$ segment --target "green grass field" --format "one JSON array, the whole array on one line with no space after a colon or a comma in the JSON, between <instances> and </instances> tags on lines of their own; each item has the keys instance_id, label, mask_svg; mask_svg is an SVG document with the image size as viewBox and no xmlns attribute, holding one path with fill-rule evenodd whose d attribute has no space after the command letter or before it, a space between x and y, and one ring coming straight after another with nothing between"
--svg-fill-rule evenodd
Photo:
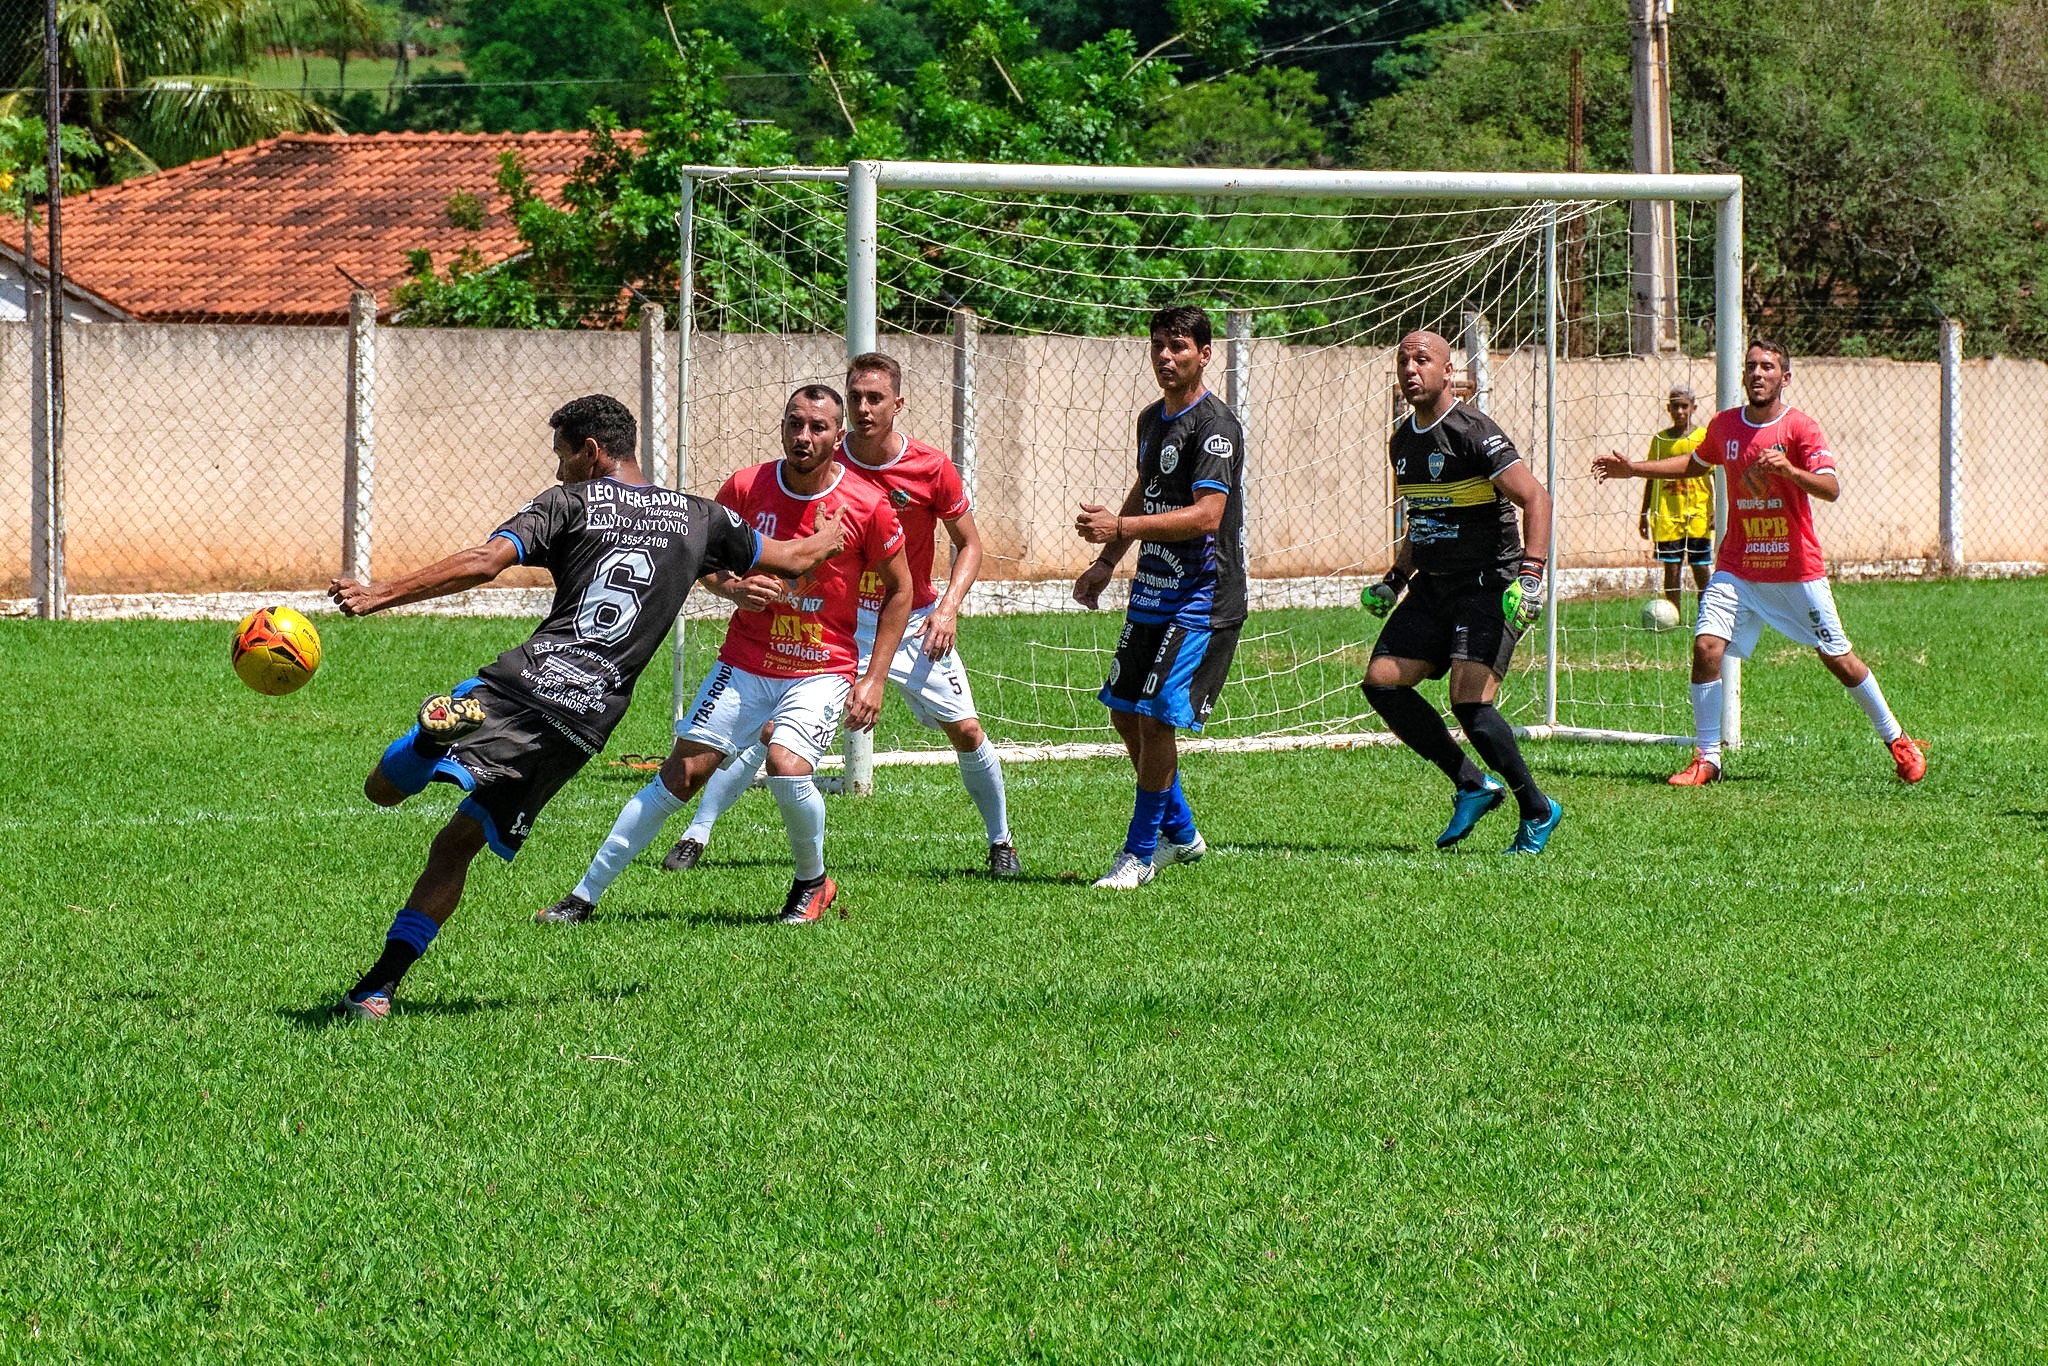
<instances>
[{"instance_id":1,"label":"green grass field","mask_svg":"<svg viewBox=\"0 0 2048 1366\"><path fill-rule=\"evenodd\" d=\"M1507 861L1504 814L1453 857L1430 848L1448 803L1436 773L1396 750L1191 758L1186 782L1214 853L1133 896L1087 889L1122 837L1130 778L1116 762L1013 766L1008 783L1029 879L999 889L968 873L981 857L972 808L948 769L885 770L882 796L832 802L830 851L849 916L809 931L764 925L787 884L787 850L765 793L739 804L698 873L630 868L588 927L543 933L527 917L569 886L640 774L595 763L545 813L517 866L480 859L467 901L381 1028L330 1027L325 1009L373 955L453 791L386 813L361 801L360 777L418 700L524 634L522 622L322 619L329 661L301 695L263 700L232 679L225 625L0 623L11 767L0 792L0 965L0 1359L29 1361L970 1360L989 1361L2038 1360L2048 1348L2048 897L2048 737L2040 657L2048 584L1961 583L1840 589L1846 622L1909 727L1933 742L1928 781L1903 789L1860 714L1812 661L1781 651L1747 673L1748 746L1717 789L1666 789L1674 749L1540 745L1534 763L1569 815L1543 859ZM612 751L662 748L666 677L656 668Z\"/></svg>"}]
</instances>

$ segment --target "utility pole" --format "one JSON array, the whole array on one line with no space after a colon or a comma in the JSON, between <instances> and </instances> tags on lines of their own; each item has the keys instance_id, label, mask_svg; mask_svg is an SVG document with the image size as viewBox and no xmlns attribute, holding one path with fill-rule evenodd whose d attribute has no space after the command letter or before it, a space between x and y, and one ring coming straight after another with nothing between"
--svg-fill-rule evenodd
<instances>
[{"instance_id":1,"label":"utility pole","mask_svg":"<svg viewBox=\"0 0 2048 1366\"><path fill-rule=\"evenodd\" d=\"M1674 205L1669 201L1634 201L1631 206L1631 349L1634 354L1651 355L1678 351L1677 278ZM1669 23L1673 0L1631 0L1633 95L1632 118L1633 170L1640 174L1672 174L1673 169L1669 74Z\"/></svg>"}]
</instances>

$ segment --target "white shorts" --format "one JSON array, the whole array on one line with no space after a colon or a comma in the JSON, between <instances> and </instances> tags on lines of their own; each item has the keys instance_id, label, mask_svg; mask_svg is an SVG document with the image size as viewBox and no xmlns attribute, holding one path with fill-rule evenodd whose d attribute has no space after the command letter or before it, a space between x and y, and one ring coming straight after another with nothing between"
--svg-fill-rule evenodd
<instances>
[{"instance_id":1,"label":"white shorts","mask_svg":"<svg viewBox=\"0 0 2048 1366\"><path fill-rule=\"evenodd\" d=\"M1740 659L1751 656L1765 624L1795 643L1815 648L1827 656L1848 654L1852 646L1843 630L1827 579L1798 582L1754 582L1725 571L1716 571L1700 596L1696 634L1720 637L1730 642L1726 652Z\"/></svg>"},{"instance_id":2,"label":"white shorts","mask_svg":"<svg viewBox=\"0 0 2048 1366\"><path fill-rule=\"evenodd\" d=\"M941 660L930 660L923 651L922 629L937 603L912 612L890 668L889 681L924 727L932 729L976 717L977 712L968 677L957 648ZM865 672L871 655L879 618L863 611L858 617L856 637L861 672Z\"/></svg>"},{"instance_id":3,"label":"white shorts","mask_svg":"<svg viewBox=\"0 0 2048 1366\"><path fill-rule=\"evenodd\" d=\"M758 675L721 661L713 665L684 719L676 724L676 737L721 751L730 758L758 742L763 725L774 725L773 741L815 767L831 748L851 685L845 676L834 673L780 679Z\"/></svg>"}]
</instances>

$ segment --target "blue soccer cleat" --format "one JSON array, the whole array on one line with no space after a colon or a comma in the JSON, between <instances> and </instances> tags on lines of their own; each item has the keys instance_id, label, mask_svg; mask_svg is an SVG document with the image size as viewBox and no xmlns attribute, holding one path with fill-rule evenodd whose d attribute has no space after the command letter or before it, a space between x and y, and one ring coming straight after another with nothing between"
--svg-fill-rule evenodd
<instances>
[{"instance_id":1,"label":"blue soccer cleat","mask_svg":"<svg viewBox=\"0 0 2048 1366\"><path fill-rule=\"evenodd\" d=\"M1537 854L1543 851L1549 839L1561 821L1563 814L1561 804L1550 797L1548 817L1543 819L1524 819L1520 822L1516 836L1506 852L1512 854Z\"/></svg>"},{"instance_id":2,"label":"blue soccer cleat","mask_svg":"<svg viewBox=\"0 0 2048 1366\"><path fill-rule=\"evenodd\" d=\"M1435 842L1439 849L1452 847L1470 834L1482 817L1497 807L1506 799L1506 788L1488 776L1480 788L1459 791L1455 794L1453 816Z\"/></svg>"}]
</instances>

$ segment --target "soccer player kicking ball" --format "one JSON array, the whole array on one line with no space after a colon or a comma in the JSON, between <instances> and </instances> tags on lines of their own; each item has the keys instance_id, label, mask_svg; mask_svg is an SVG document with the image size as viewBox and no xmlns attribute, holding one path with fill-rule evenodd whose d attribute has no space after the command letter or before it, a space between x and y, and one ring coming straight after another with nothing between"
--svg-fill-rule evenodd
<instances>
[{"instance_id":1,"label":"soccer player kicking ball","mask_svg":"<svg viewBox=\"0 0 2048 1366\"><path fill-rule=\"evenodd\" d=\"M889 667L889 680L921 725L944 732L956 754L962 780L985 823L990 873L997 877L1016 877L1022 870L1008 826L1001 762L979 721L967 673L955 649L958 611L978 573L983 550L967 493L949 457L936 448L894 431L903 406L901 365L890 356L870 351L852 359L847 373L848 429L836 455L838 463L884 496L902 524L913 598L908 625ZM694 868L702 857L717 819L743 795L766 760L767 743L761 741L719 770L705 786L689 826L662 863L666 871ZM870 573L861 577L857 637L862 673L869 667L883 602L880 576ZM943 526L957 553L943 597L931 585L937 526Z\"/></svg>"},{"instance_id":2,"label":"soccer player kicking ball","mask_svg":"<svg viewBox=\"0 0 2048 1366\"><path fill-rule=\"evenodd\" d=\"M1134 764L1137 791L1126 843L1096 887L1130 891L1151 881L1158 867L1198 861L1207 851L1179 782L1176 727L1201 732L1228 674L1246 611L1248 569L1243 511L1244 435L1235 414L1204 386L1204 371L1211 358L1212 320L1198 307L1172 307L1155 312L1150 323L1150 361L1163 397L1138 416L1138 475L1119 511L1083 504L1075 528L1084 541L1105 547L1075 583L1074 598L1092 610L1132 540L1142 542L1125 623L1100 696Z\"/></svg>"},{"instance_id":3,"label":"soccer player kicking ball","mask_svg":"<svg viewBox=\"0 0 2048 1366\"><path fill-rule=\"evenodd\" d=\"M1697 594L1704 593L1710 572L1713 524L1713 490L1709 477L1670 480L1650 479L1645 484L1639 518L1639 535L1651 541L1663 571L1663 595L1675 609L1681 607L1681 568L1690 564ZM1650 437L1650 462L1692 454L1704 435L1704 429L1693 425L1697 399L1689 387L1672 387L1666 401L1671 427Z\"/></svg>"},{"instance_id":4,"label":"soccer player kicking ball","mask_svg":"<svg viewBox=\"0 0 2048 1366\"><path fill-rule=\"evenodd\" d=\"M901 528L885 497L834 463L845 411L839 393L823 384L798 389L785 406L782 425L783 459L739 470L724 483L716 500L764 536L804 536L833 516L843 525L846 552L791 583L727 566L716 567L706 586L736 603L722 651L677 730L675 746L654 780L629 801L581 880L566 897L535 915L543 925L586 921L606 889L724 762L750 747L766 726L774 727L767 754L769 781L791 845L796 874L779 918L783 924L811 924L821 919L838 894L824 864L825 804L813 778L816 764L830 748L842 717L851 729L874 727L886 678L909 613L911 590ZM858 585L864 573L878 573L882 587L875 659L855 683L858 655L855 640Z\"/></svg>"},{"instance_id":5,"label":"soccer player kicking ball","mask_svg":"<svg viewBox=\"0 0 2048 1366\"><path fill-rule=\"evenodd\" d=\"M1449 343L1432 331L1405 336L1397 350L1397 382L1412 411L1396 428L1388 446L1398 494L1406 504L1406 523L1392 569L1362 599L1369 613L1387 618L1374 647L1362 689L1368 702L1404 744L1439 767L1455 786L1452 818L1435 842L1440 849L1455 846L1512 791L1521 820L1507 853L1540 854L1561 820L1562 806L1539 790L1519 751L1512 729L1493 704L1520 637L1542 612L1552 500L1490 417L1457 401L1451 389L1452 365ZM1453 739L1434 705L1416 691L1417 683L1447 674L1450 705L1473 748L1507 787L1484 775Z\"/></svg>"},{"instance_id":6,"label":"soccer player kicking ball","mask_svg":"<svg viewBox=\"0 0 2048 1366\"><path fill-rule=\"evenodd\" d=\"M340 1004L339 1011L360 1019L383 1020L405 971L424 953L459 904L470 862L486 846L508 861L514 858L546 802L603 746L628 707L634 684L666 636L693 584L706 570L799 577L839 552L845 535L835 520L799 541L766 541L732 513L706 500L650 485L636 464L636 420L619 401L600 394L575 400L550 416L559 484L532 500L481 544L400 578L370 585L336 578L328 591L345 615L357 616L476 587L516 564L546 567L555 579L551 612L530 638L451 691L425 699L416 726L390 745L365 783L365 795L379 806L394 807L436 780L457 785L467 796L430 846L426 867L392 924L381 956Z\"/></svg>"},{"instance_id":7,"label":"soccer player kicking ball","mask_svg":"<svg viewBox=\"0 0 2048 1366\"><path fill-rule=\"evenodd\" d=\"M1691 764L1668 780L1674 786L1699 786L1722 777L1722 660L1726 654L1749 658L1765 624L1797 643L1815 647L1823 664L1855 697L1890 752L1901 780L1917 784L1927 771L1923 745L1906 735L1885 700L1871 671L1853 652L1839 621L1812 521L1810 498L1834 502L1840 491L1836 461L1817 422L1783 401L1792 368L1788 353L1775 341L1751 341L1744 364L1745 406L1716 413L1695 451L1658 461L1633 461L1612 452L1592 462L1596 479L1697 477L1717 465L1727 469L1730 524L1723 536L1716 568L1700 600L1690 676L1697 751Z\"/></svg>"}]
</instances>

